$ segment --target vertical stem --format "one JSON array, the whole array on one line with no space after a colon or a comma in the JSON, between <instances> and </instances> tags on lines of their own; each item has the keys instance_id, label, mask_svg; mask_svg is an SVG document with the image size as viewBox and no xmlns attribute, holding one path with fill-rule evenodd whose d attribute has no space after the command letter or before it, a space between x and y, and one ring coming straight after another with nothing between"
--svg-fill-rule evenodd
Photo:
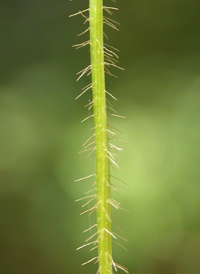
<instances>
[{"instance_id":1,"label":"vertical stem","mask_svg":"<svg viewBox=\"0 0 200 274\"><path fill-rule=\"evenodd\" d=\"M108 153L109 147L108 143L107 124L106 98L105 89L104 55L103 42L103 0L90 0L89 6L90 38L90 53L91 61L92 81L93 103L95 134L95 144L96 172L97 194L97 218L98 240L99 274L112 274L112 254L111 231L111 219L110 204L107 202L110 197L110 177Z\"/></svg>"}]
</instances>

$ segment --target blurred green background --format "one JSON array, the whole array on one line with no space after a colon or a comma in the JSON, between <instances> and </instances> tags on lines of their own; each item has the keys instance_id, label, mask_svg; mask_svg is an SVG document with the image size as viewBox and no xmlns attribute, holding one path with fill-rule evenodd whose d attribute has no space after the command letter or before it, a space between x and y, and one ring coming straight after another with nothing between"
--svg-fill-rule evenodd
<instances>
[{"instance_id":1,"label":"blurred green background","mask_svg":"<svg viewBox=\"0 0 200 274\"><path fill-rule=\"evenodd\" d=\"M81 232L91 225L94 217L80 216L82 204L73 202L91 189L92 180L82 183L74 183L74 180L94 172L94 156L78 154L84 141L90 136L91 121L80 123L89 113L83 106L91 100L91 94L87 93L78 100L74 100L84 86L89 83L91 77L85 77L76 83L76 73L89 64L89 47L76 50L71 46L88 39L88 35L77 37L85 28L83 17L68 18L69 15L87 7L89 1L67 0L48 1L44 0L0 0L0 33L1 37L0 50L0 249L0 274L32 274L96 273L96 265L80 265L96 254L87 250L76 251L77 247L83 244L87 236ZM106 27L105 32L109 38L107 43L120 49L120 64L126 71L111 70L118 78L107 77L107 90L117 97L118 101L110 100L119 114L126 115L126 119L110 117L110 123L124 133L117 136L126 141L117 163L123 168L115 173L112 169L112 174L126 181L129 185L126 189L128 193L120 191L118 195L114 195L129 212L113 210L113 219L124 232L128 239L128 253L114 244L114 257L117 262L129 268L131 274L200 274L200 87L200 0L156 0L144 1L120 0L117 5L120 11L114 13L113 19L121 23L119 33ZM106 0L105 5L113 5L112 1Z\"/></svg>"}]
</instances>

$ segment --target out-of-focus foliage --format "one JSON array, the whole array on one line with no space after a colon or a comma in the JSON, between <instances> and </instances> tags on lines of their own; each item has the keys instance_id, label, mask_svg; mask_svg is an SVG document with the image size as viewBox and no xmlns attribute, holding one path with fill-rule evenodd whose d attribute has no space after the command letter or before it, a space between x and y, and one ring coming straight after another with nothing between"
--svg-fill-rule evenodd
<instances>
[{"instance_id":1,"label":"out-of-focus foliage","mask_svg":"<svg viewBox=\"0 0 200 274\"><path fill-rule=\"evenodd\" d=\"M81 263L93 256L88 250L74 251L84 242L85 236L81 233L94 221L84 216L79 216L81 204L73 202L91 188L92 181L74 184L74 180L94 172L94 158L78 153L81 149L81 145L90 135L91 122L79 124L89 113L82 107L92 99L89 93L77 101L73 100L90 79L85 78L76 83L76 72L88 65L89 59L88 47L78 52L71 48L72 44L83 42L84 36L76 38L76 34L84 30L82 17L68 19L68 15L87 6L87 1L38 1L0 1L0 33L1 37L0 50L0 168L0 273L11 274L34 274L95 273L96 266L90 265L81 268ZM126 115L126 119L110 118L110 123L124 133L119 138L127 141L118 161L123 170L111 173L129 183L128 192L120 192L114 195L129 212L113 210L113 219L125 233L129 241L127 245L129 252L122 250L118 246L114 246L114 256L118 262L128 267L131 273L142 274L197 274L200 268L200 127L200 2L196 0L137 1L117 1L120 12L116 12L113 18L121 23L119 34L106 28L110 44L120 49L120 65L126 68L125 72L113 71L119 79L107 77L107 89L120 100L112 103L119 114ZM105 5L112 5L111 1L105 0Z\"/></svg>"}]
</instances>

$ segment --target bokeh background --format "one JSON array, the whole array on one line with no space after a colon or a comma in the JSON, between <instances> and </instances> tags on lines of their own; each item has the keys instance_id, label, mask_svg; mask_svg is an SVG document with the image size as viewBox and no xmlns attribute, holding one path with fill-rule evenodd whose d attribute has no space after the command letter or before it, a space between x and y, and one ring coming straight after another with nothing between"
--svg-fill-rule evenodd
<instances>
[{"instance_id":1,"label":"bokeh background","mask_svg":"<svg viewBox=\"0 0 200 274\"><path fill-rule=\"evenodd\" d=\"M87 158L87 154L79 154L81 146L91 133L92 121L80 123L89 113L84 106L92 99L89 92L75 102L75 98L90 80L90 75L76 82L76 73L89 64L89 47L76 50L71 46L88 39L88 35L75 36L85 29L84 20L81 16L71 18L67 16L89 6L87 1L52 0L14 0L6 1L0 0L0 7L0 189L0 274L37 274L96 273L97 267L92 264L81 267L82 263L90 259L95 254L86 250L75 251L77 247L83 244L86 236L81 232L93 223L93 217L81 216L81 203L75 203L75 199L81 198L83 194L91 189L92 180L76 184L74 180L94 173L94 156ZM152 0L148 1L136 0L122 0L117 3L119 11L114 12L113 19L120 22L119 33L106 27L105 32L109 38L107 43L119 49L120 64L126 71L111 70L118 78L107 76L107 90L117 97L118 101L110 100L119 114L126 115L126 119L109 117L111 124L124 133L117 133L119 138L127 141L119 155L118 162L122 169L111 173L127 182L129 186L118 185L126 189L127 193L122 191L114 195L129 212L113 210L113 220L120 226L130 242L123 244L128 248L128 252L114 245L114 257L117 262L129 268L130 273L141 274L200 274L200 100L200 0ZM115 5L112 1L106 0L105 5Z\"/></svg>"}]
</instances>

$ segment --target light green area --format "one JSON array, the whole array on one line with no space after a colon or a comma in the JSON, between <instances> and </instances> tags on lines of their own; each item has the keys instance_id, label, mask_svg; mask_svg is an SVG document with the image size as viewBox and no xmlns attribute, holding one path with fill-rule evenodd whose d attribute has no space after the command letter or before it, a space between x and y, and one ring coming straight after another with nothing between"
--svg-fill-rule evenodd
<instances>
[{"instance_id":1,"label":"light green area","mask_svg":"<svg viewBox=\"0 0 200 274\"><path fill-rule=\"evenodd\" d=\"M111 217L111 212L109 200L110 198L110 167L108 150L109 151L107 127L107 107L105 87L104 57L103 38L103 0L90 0L89 4L90 46L92 81L93 106L94 124L95 152L95 166L96 174L97 196L97 224L98 256L99 274L112 274L112 260Z\"/></svg>"}]
</instances>

